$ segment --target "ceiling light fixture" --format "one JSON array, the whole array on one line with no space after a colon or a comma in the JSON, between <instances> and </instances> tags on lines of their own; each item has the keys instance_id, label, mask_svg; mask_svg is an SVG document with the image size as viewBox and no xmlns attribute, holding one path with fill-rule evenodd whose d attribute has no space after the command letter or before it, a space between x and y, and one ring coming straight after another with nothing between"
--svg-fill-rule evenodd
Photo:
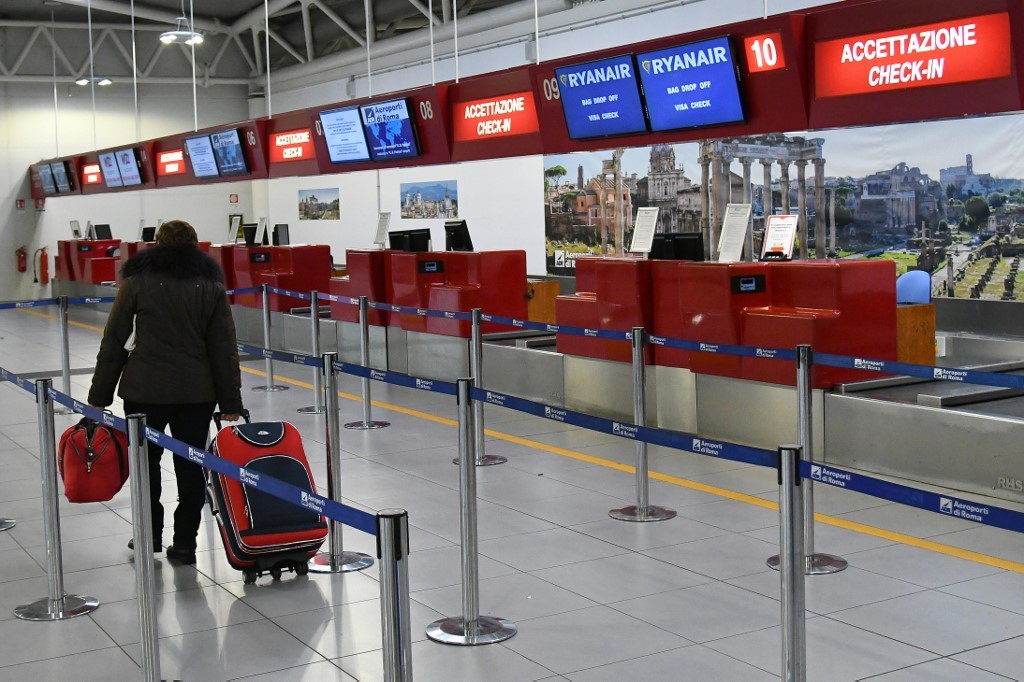
<instances>
[{"instance_id":1,"label":"ceiling light fixture","mask_svg":"<svg viewBox=\"0 0 1024 682\"><path fill-rule=\"evenodd\" d=\"M113 81L106 77L94 76L92 77L82 77L76 80L75 83L80 86L85 86L94 81L96 85L103 86L111 85Z\"/></svg>"},{"instance_id":2,"label":"ceiling light fixture","mask_svg":"<svg viewBox=\"0 0 1024 682\"><path fill-rule=\"evenodd\" d=\"M160 41L165 44L170 44L181 41L186 45L198 45L203 43L204 39L203 34L192 30L186 17L181 16L177 18L177 26L175 30L163 32L160 36Z\"/></svg>"}]
</instances>

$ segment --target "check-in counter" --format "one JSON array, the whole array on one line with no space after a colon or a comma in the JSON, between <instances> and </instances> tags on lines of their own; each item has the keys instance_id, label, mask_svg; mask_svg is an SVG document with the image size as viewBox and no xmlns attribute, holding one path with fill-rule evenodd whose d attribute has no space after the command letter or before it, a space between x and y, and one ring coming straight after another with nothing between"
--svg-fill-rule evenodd
<instances>
[{"instance_id":1,"label":"check-in counter","mask_svg":"<svg viewBox=\"0 0 1024 682\"><path fill-rule=\"evenodd\" d=\"M491 315L526 319L528 308L525 250L479 252L390 252L390 278L386 283L388 302L397 305L426 309L463 312L479 308ZM471 335L471 324L467 321L393 313L391 323L408 331L466 338ZM482 325L483 334L509 328L492 323Z\"/></svg>"},{"instance_id":2,"label":"check-in counter","mask_svg":"<svg viewBox=\"0 0 1024 682\"><path fill-rule=\"evenodd\" d=\"M809 344L816 352L883 360L897 360L897 335L896 273L894 261L878 260L832 260L774 263L769 265L768 289L771 303L764 307L748 307L743 312L742 345L792 349L799 344ZM796 370L793 362L747 357L742 362L744 379L795 385ZM812 372L812 388L830 388L836 384L878 377L877 373L814 364Z\"/></svg>"},{"instance_id":3,"label":"check-in counter","mask_svg":"<svg viewBox=\"0 0 1024 682\"><path fill-rule=\"evenodd\" d=\"M332 264L329 245L249 246L235 245L230 249L236 288L260 287L264 284L275 287L305 293L315 290L327 292L332 270ZM275 312L287 312L292 308L302 306L298 300L282 296L270 296L270 309ZM251 307L263 307L259 294L247 294L235 297L235 303Z\"/></svg>"},{"instance_id":4,"label":"check-in counter","mask_svg":"<svg viewBox=\"0 0 1024 682\"><path fill-rule=\"evenodd\" d=\"M555 301L557 324L600 330L628 331L635 327L652 328L651 261L632 258L598 257L576 258L576 294L569 296L558 296ZM559 353L624 362L632 362L632 348L628 341L564 334L557 334L556 347ZM648 346L645 351L648 363L653 360L652 350Z\"/></svg>"},{"instance_id":5,"label":"check-in counter","mask_svg":"<svg viewBox=\"0 0 1024 682\"><path fill-rule=\"evenodd\" d=\"M115 280L118 258L115 253L120 245L120 240L63 240L58 242L58 261L55 271L58 278L68 282L72 281L96 285Z\"/></svg>"},{"instance_id":6,"label":"check-in counter","mask_svg":"<svg viewBox=\"0 0 1024 682\"><path fill-rule=\"evenodd\" d=\"M388 303L386 282L390 279L390 251L380 250L364 250L348 249L346 253L346 275L338 277L331 277L329 284L329 292L334 295L357 299L361 296L366 296L370 302ZM332 319L347 322L358 322L358 307L349 303L331 302L330 306ZM383 326L389 323L390 313L370 308L368 312L368 324L376 326Z\"/></svg>"}]
</instances>

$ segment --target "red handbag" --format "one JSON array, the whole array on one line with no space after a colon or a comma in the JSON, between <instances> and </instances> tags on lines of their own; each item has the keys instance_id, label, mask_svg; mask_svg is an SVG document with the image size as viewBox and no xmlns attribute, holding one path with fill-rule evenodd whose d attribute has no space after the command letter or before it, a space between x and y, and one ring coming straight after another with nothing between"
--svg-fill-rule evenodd
<instances>
[{"instance_id":1,"label":"red handbag","mask_svg":"<svg viewBox=\"0 0 1024 682\"><path fill-rule=\"evenodd\" d=\"M66 430L60 438L57 457L59 470L64 484L65 495L69 502L80 503L108 501L121 490L128 476L129 466L126 434L111 427L84 417L79 423Z\"/></svg>"}]
</instances>

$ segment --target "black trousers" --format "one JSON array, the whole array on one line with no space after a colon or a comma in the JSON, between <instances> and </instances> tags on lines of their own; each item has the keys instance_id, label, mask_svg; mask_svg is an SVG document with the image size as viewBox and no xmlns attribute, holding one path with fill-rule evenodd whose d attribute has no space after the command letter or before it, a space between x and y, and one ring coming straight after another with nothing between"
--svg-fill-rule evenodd
<instances>
[{"instance_id":1,"label":"black trousers","mask_svg":"<svg viewBox=\"0 0 1024 682\"><path fill-rule=\"evenodd\" d=\"M162 404L138 403L124 400L125 415L140 413L146 415L146 425L161 432L169 425L172 438L205 450L209 436L209 426L216 403ZM195 551L202 510L206 499L204 468L182 457L175 455L173 464L177 482L178 504L174 514L174 531L172 544L179 549ZM164 521L164 510L160 500L162 488L160 462L164 449L149 441L148 446L151 502L154 545L161 544Z\"/></svg>"}]
</instances>

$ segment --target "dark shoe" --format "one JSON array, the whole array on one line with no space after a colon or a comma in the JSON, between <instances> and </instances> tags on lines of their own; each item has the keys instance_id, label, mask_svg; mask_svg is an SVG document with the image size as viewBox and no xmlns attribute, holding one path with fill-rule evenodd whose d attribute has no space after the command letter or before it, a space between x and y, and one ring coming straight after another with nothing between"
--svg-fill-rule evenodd
<instances>
[{"instance_id":1,"label":"dark shoe","mask_svg":"<svg viewBox=\"0 0 1024 682\"><path fill-rule=\"evenodd\" d=\"M192 565L196 563L196 554L194 550L189 550L179 549L172 545L167 547L166 554L167 559L176 563L188 565Z\"/></svg>"},{"instance_id":2,"label":"dark shoe","mask_svg":"<svg viewBox=\"0 0 1024 682\"><path fill-rule=\"evenodd\" d=\"M153 550L154 553L159 553L163 549L161 544L158 543L154 545ZM128 543L128 548L134 552L134 539L130 539Z\"/></svg>"}]
</instances>

